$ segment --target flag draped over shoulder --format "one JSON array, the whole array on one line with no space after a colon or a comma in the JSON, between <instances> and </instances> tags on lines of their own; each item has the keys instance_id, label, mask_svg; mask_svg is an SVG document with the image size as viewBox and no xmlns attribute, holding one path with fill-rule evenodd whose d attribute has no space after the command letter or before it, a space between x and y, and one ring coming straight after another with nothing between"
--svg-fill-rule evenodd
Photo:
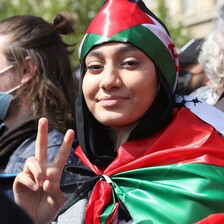
<instances>
[{"instance_id":1,"label":"flag draped over shoulder","mask_svg":"<svg viewBox=\"0 0 224 224\"><path fill-rule=\"evenodd\" d=\"M79 147L76 152L82 162L99 176L102 177L96 183L94 187L86 209L86 223L90 224L105 223L109 223L114 218L119 206L119 200L123 204L136 224L163 223L179 223L186 224L198 222L215 213L224 213L224 139L209 125L199 119L186 108L182 108L180 111L174 110L174 119L165 130L151 137L143 139L130 141L122 145L118 150L118 154L114 161L104 170L102 170L92 164Z\"/></svg>"}]
</instances>

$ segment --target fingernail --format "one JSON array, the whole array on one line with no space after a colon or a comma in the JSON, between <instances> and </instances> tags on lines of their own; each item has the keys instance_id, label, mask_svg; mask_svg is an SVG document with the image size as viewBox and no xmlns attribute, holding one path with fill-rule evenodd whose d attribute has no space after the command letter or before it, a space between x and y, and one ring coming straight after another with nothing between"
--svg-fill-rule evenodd
<instances>
[{"instance_id":1,"label":"fingernail","mask_svg":"<svg viewBox=\"0 0 224 224\"><path fill-rule=\"evenodd\" d=\"M35 191L39 189L39 188L36 184L32 186L33 190Z\"/></svg>"}]
</instances>

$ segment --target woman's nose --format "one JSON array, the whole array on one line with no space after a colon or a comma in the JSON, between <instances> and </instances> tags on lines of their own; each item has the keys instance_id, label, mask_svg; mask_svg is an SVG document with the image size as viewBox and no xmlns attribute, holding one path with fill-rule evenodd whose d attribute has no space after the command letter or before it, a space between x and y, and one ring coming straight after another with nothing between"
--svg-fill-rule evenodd
<instances>
[{"instance_id":1,"label":"woman's nose","mask_svg":"<svg viewBox=\"0 0 224 224\"><path fill-rule=\"evenodd\" d=\"M118 88L121 87L122 83L121 76L120 78L120 73L118 69L114 68L114 66L106 66L104 69L103 73L102 71L102 77L100 83L100 88L106 89L109 90L114 88Z\"/></svg>"}]
</instances>

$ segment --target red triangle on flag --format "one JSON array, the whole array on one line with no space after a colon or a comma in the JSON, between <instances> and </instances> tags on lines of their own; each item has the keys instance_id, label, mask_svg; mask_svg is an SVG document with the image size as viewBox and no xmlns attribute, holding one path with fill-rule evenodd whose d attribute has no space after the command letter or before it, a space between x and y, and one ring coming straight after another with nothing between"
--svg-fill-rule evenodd
<instances>
[{"instance_id":1,"label":"red triangle on flag","mask_svg":"<svg viewBox=\"0 0 224 224\"><path fill-rule=\"evenodd\" d=\"M86 32L87 33L91 33L98 34L103 36L110 37L119 32L133 26L144 24L154 24L154 23L148 15L139 8L138 4L127 0L109 0L104 6L92 22L88 28Z\"/></svg>"}]
</instances>

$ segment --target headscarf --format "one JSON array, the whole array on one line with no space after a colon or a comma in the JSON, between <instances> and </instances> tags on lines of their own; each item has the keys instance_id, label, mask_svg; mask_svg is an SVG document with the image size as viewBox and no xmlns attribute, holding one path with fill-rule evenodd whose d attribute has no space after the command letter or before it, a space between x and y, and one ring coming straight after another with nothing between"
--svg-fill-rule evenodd
<instances>
[{"instance_id":1,"label":"headscarf","mask_svg":"<svg viewBox=\"0 0 224 224\"><path fill-rule=\"evenodd\" d=\"M82 83L84 72L85 62L85 58L92 48L99 45L110 42L120 42L129 43L135 46L145 53L153 62L155 66L158 78L160 82L160 89L156 98L152 105L140 119L137 125L129 136L129 140L140 138L150 135L162 129L171 120L171 113L173 106L173 94L176 87L178 70L178 62L177 55L174 44L165 26L145 5L142 0L108 0L104 5L98 14L89 26L83 39L79 51L79 56L82 69L82 73L79 92L76 106L77 112L77 129L79 141L83 151L93 164L106 168L116 157L116 153L113 149L113 143L106 132L105 127L96 120L87 108L82 91Z\"/></svg>"}]
</instances>

